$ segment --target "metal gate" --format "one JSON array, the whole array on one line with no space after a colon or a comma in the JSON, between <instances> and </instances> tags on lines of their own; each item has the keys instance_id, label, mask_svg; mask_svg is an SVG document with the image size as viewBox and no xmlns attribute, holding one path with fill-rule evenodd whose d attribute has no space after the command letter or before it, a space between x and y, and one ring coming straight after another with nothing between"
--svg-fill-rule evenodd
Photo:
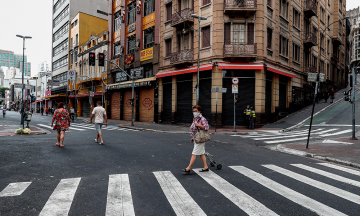
<instances>
[{"instance_id":1,"label":"metal gate","mask_svg":"<svg viewBox=\"0 0 360 216\"><path fill-rule=\"evenodd\" d=\"M239 102L236 106L236 125L246 126L245 117L243 112L247 105L253 106L254 108L255 102L255 71L237 70L228 70L224 73L223 71L223 87L228 89L227 93L223 94L222 107L222 125L234 125L234 96L232 93L232 77L239 77L238 92L239 98Z\"/></svg>"},{"instance_id":2,"label":"metal gate","mask_svg":"<svg viewBox=\"0 0 360 216\"><path fill-rule=\"evenodd\" d=\"M82 99L82 117L90 117L90 107L89 98L85 98L87 99Z\"/></svg>"},{"instance_id":3,"label":"metal gate","mask_svg":"<svg viewBox=\"0 0 360 216\"><path fill-rule=\"evenodd\" d=\"M266 76L265 99L265 123L269 123L273 121L271 112L272 110L272 89L273 73L269 71L266 71Z\"/></svg>"},{"instance_id":4,"label":"metal gate","mask_svg":"<svg viewBox=\"0 0 360 216\"><path fill-rule=\"evenodd\" d=\"M162 114L161 118L162 122L171 122L172 116L172 77L164 77L163 79L162 77L163 85L163 93L162 91L163 97L163 107Z\"/></svg>"},{"instance_id":5,"label":"metal gate","mask_svg":"<svg viewBox=\"0 0 360 216\"><path fill-rule=\"evenodd\" d=\"M285 76L280 75L279 80L279 111L280 112L279 115L281 116L285 114L284 112L287 112L286 106L287 88L287 79L289 79Z\"/></svg>"},{"instance_id":6,"label":"metal gate","mask_svg":"<svg viewBox=\"0 0 360 216\"><path fill-rule=\"evenodd\" d=\"M199 105L201 106L202 110L202 115L206 118L210 125L211 121L211 97L212 77L212 71L202 71L200 74L200 80L199 99Z\"/></svg>"},{"instance_id":7,"label":"metal gate","mask_svg":"<svg viewBox=\"0 0 360 216\"><path fill-rule=\"evenodd\" d=\"M192 105L193 79L193 75L194 74L191 73L187 74L179 75L176 77L177 79L177 123L192 123Z\"/></svg>"}]
</instances>

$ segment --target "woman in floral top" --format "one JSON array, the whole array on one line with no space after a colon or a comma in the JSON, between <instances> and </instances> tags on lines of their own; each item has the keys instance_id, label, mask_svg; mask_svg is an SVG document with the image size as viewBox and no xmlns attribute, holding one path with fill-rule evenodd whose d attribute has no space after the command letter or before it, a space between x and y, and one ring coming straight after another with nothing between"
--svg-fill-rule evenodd
<instances>
[{"instance_id":1,"label":"woman in floral top","mask_svg":"<svg viewBox=\"0 0 360 216\"><path fill-rule=\"evenodd\" d=\"M53 129L53 130L57 130L57 137L58 143L56 143L56 146L63 147L64 147L63 143L65 134L65 131L68 131L70 126L70 118L68 113L66 109L64 109L64 104L65 103L61 102L58 104L58 108L54 113L54 115L52 119L51 126ZM53 127L53 124L54 120L56 120L55 126Z\"/></svg>"},{"instance_id":2,"label":"woman in floral top","mask_svg":"<svg viewBox=\"0 0 360 216\"><path fill-rule=\"evenodd\" d=\"M205 143L201 143L197 144L194 140L194 136L196 132L198 129L208 131L209 129L208 123L206 119L201 114L202 109L199 105L195 105L193 108L193 113L194 119L193 117L193 122L190 128L191 130L191 134L192 138L191 140L194 144L194 148L192 154L192 155L189 166L182 170L186 173L190 173L191 168L195 162L197 157L197 155L199 155L201 160L202 160L204 167L200 172L204 172L209 171L209 169L207 165L205 154Z\"/></svg>"}]
</instances>

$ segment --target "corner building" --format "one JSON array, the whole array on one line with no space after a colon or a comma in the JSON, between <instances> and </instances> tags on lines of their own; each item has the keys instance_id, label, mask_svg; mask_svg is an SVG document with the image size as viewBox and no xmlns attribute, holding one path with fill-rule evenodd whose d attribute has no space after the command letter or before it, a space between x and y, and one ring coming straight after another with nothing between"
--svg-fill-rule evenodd
<instances>
[{"instance_id":1,"label":"corner building","mask_svg":"<svg viewBox=\"0 0 360 216\"><path fill-rule=\"evenodd\" d=\"M314 92L314 83L307 82L307 72L323 73L326 77L320 89L334 88L339 89L345 85L344 62L345 22L342 22L345 10L345 1L338 0L334 2L324 1L296 0L292 1L282 0L245 0L241 1L233 0L212 1L208 0L177 0L173 1L161 1L160 46L160 64L159 71L156 76L159 87L159 123L188 124L192 122L192 106L196 104L196 87L199 86L199 104L203 109L203 114L213 125L216 119L218 125L229 126L234 124L234 94L232 94L232 77L239 78L238 89L239 103L236 104L236 126L245 126L245 120L243 112L247 105L254 106L256 113L256 126L259 127L267 123L273 122L311 103ZM213 87L227 88L227 93L218 93L218 109L216 118L216 93L210 92ZM200 47L198 47L199 35L199 21L190 14L195 14L208 19L200 21ZM198 54L200 58L200 82L197 86L197 66Z\"/></svg>"},{"instance_id":2,"label":"corner building","mask_svg":"<svg viewBox=\"0 0 360 216\"><path fill-rule=\"evenodd\" d=\"M109 7L112 12L111 23L109 19L109 38L110 36L109 53L110 58L114 61L124 70L129 74L134 75L135 79L134 102L134 110L135 121L157 122L158 118L158 88L155 75L159 71L160 26L160 0L126 1L117 1L109 1ZM132 107L130 100L132 97L132 80L123 72L113 64L109 64L108 77L107 95L109 103L107 112L111 119L127 120L131 120L132 114Z\"/></svg>"}]
</instances>

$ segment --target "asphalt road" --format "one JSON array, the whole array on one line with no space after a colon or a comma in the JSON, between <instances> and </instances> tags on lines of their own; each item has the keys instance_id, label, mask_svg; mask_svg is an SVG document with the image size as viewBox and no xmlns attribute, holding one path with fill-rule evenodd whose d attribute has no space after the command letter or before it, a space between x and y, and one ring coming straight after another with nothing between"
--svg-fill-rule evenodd
<instances>
[{"instance_id":1,"label":"asphalt road","mask_svg":"<svg viewBox=\"0 0 360 216\"><path fill-rule=\"evenodd\" d=\"M192 172L186 176L180 170L188 165L193 146L190 142L190 135L145 132L113 129L103 131L105 146L94 143L95 131L80 122L75 123L85 130L70 130L66 135L63 148L56 147L56 134L0 137L0 216L17 215L120 215L122 210L125 215L283 215L345 215L360 215L360 175L358 170L340 170L341 166L328 167L321 161L284 154L263 148L264 142L225 135L212 135L212 141L206 144L206 150L223 164L221 171L211 167L211 172L205 173ZM34 115L31 124L50 125L51 117ZM6 121L1 119L0 123L18 122L19 113L7 112ZM203 163L198 159L193 168L201 168Z\"/></svg>"}]
</instances>

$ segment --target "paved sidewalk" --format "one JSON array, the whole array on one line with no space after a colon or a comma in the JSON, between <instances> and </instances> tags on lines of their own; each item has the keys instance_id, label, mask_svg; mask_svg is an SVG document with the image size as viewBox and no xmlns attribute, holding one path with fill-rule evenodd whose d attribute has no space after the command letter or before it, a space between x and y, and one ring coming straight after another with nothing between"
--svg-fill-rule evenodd
<instances>
[{"instance_id":1,"label":"paved sidewalk","mask_svg":"<svg viewBox=\"0 0 360 216\"><path fill-rule=\"evenodd\" d=\"M15 134L15 131L20 128L22 128L22 125L16 125L12 124L14 125L0 125L0 136L4 136L19 135L27 136L28 135L33 135L46 134L46 131L38 127L34 126L30 126L31 134Z\"/></svg>"},{"instance_id":2,"label":"paved sidewalk","mask_svg":"<svg viewBox=\"0 0 360 216\"><path fill-rule=\"evenodd\" d=\"M290 114L274 123L265 125L263 128L268 129L273 128L284 129L295 126L296 125L305 120L305 124L308 120L305 119L309 118L311 116L312 108L312 104L296 112ZM328 99L327 103L324 103L324 100L320 100L320 102L315 104L314 113L320 112L324 109L331 106L335 105L339 101L343 100L344 96L343 93L350 88L344 88L346 89L342 89L335 93L335 97L334 101L335 102L330 104L330 99ZM360 89L360 85L356 85L356 90Z\"/></svg>"}]
</instances>

